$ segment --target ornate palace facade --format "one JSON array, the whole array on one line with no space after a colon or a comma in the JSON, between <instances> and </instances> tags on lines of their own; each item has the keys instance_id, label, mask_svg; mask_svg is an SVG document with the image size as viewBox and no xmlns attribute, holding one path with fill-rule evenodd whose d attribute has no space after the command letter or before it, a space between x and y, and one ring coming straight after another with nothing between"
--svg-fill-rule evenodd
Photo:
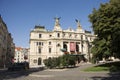
<instances>
[{"instance_id":1,"label":"ornate palace facade","mask_svg":"<svg viewBox=\"0 0 120 80\"><path fill-rule=\"evenodd\" d=\"M35 27L30 33L30 51L29 58L30 66L32 67L44 65L43 62L43 60L48 58L51 57L57 57L62 55L66 53L68 54L83 55L89 60L90 56L91 58L90 47L92 46L91 43L94 39L96 36L90 33L92 32L83 30L81 26L79 21L77 19L76 21L77 25L77 29L75 30L74 30L70 28L66 30L63 30L61 27L59 22L60 18L55 18L55 25L53 30L51 31L46 30L44 26L35 26Z\"/></svg>"}]
</instances>

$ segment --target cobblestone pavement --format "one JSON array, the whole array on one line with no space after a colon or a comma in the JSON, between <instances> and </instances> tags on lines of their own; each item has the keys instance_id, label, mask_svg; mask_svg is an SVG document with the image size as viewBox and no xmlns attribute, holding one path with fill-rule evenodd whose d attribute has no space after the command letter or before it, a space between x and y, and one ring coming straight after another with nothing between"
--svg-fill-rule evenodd
<instances>
[{"instance_id":1,"label":"cobblestone pavement","mask_svg":"<svg viewBox=\"0 0 120 80\"><path fill-rule=\"evenodd\" d=\"M82 69L92 66L95 66L91 64L80 64L79 67L75 68L65 69L51 69L51 70L49 69L41 71L37 70L29 71L24 71L10 72L4 71L6 72L0 72L0 80L120 80L120 74L118 73L101 72L83 72Z\"/></svg>"}]
</instances>

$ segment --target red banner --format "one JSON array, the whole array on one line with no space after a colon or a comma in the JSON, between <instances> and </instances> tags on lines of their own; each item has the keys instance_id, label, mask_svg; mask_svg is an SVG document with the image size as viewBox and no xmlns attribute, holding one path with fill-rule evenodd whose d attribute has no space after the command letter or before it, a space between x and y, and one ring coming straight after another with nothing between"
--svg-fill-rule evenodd
<instances>
[{"instance_id":1,"label":"red banner","mask_svg":"<svg viewBox=\"0 0 120 80\"><path fill-rule=\"evenodd\" d=\"M76 43L74 42L70 42L70 51L75 51L76 49Z\"/></svg>"}]
</instances>

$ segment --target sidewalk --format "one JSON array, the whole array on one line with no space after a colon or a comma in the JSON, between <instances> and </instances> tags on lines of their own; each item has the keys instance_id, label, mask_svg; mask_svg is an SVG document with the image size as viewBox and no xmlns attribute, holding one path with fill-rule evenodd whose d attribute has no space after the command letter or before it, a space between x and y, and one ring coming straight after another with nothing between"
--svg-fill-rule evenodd
<instances>
[{"instance_id":1,"label":"sidewalk","mask_svg":"<svg viewBox=\"0 0 120 80\"><path fill-rule=\"evenodd\" d=\"M0 73L6 71L8 69L6 68L0 68Z\"/></svg>"},{"instance_id":2,"label":"sidewalk","mask_svg":"<svg viewBox=\"0 0 120 80\"><path fill-rule=\"evenodd\" d=\"M80 70L90 67L92 67L97 65L99 64L93 64L88 62L86 63L80 63L76 65L79 67Z\"/></svg>"}]
</instances>

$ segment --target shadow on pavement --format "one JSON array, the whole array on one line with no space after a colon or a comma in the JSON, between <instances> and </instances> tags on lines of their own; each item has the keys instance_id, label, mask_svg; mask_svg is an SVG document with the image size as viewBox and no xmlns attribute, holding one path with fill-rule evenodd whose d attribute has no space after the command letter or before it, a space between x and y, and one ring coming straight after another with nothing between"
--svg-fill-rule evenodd
<instances>
[{"instance_id":1,"label":"shadow on pavement","mask_svg":"<svg viewBox=\"0 0 120 80\"><path fill-rule=\"evenodd\" d=\"M98 75L98 76L91 77L92 80L120 80L120 72L115 72L113 73L108 73L109 76L107 77L102 77Z\"/></svg>"},{"instance_id":2,"label":"shadow on pavement","mask_svg":"<svg viewBox=\"0 0 120 80\"><path fill-rule=\"evenodd\" d=\"M0 80L2 80L5 79L3 80L10 79L14 79L20 77L28 76L30 74L35 72L42 71L45 69L43 68L32 68L28 70L12 71L4 70L0 70Z\"/></svg>"},{"instance_id":3,"label":"shadow on pavement","mask_svg":"<svg viewBox=\"0 0 120 80\"><path fill-rule=\"evenodd\" d=\"M111 66L116 66L114 67L109 67L111 68L109 73L105 73L108 75L104 77L98 76L100 75L92 77L92 80L120 80L120 68L119 70L120 65L120 61L111 61L113 62L109 62L98 65L100 66L104 66L102 67ZM117 72L112 72L112 69L114 71L115 70Z\"/></svg>"}]
</instances>

